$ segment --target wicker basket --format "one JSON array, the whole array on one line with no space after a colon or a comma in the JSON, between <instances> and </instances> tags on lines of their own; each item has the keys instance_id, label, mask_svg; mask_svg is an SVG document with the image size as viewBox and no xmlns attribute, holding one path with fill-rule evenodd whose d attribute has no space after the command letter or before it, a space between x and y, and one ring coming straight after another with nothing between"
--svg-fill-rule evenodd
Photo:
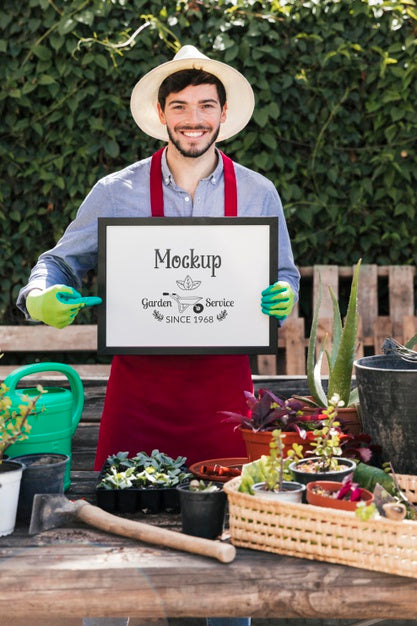
<instances>
[{"instance_id":1,"label":"wicker basket","mask_svg":"<svg viewBox=\"0 0 417 626\"><path fill-rule=\"evenodd\" d=\"M304 504L293 504L267 500L254 496L238 492L241 478L237 477L226 483L224 489L228 496L229 510L229 521L232 543L236 546L271 552L296 557L324 561L417 578L417 522L407 520L399 522L384 519L365 521L359 520L354 513ZM417 502L417 476L396 475L402 488L412 502Z\"/></svg>"}]
</instances>

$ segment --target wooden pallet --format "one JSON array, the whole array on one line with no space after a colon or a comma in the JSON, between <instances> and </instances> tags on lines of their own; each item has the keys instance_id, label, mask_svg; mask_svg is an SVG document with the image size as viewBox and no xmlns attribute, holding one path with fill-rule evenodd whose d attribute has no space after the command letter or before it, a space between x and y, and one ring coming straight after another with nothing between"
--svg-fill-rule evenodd
<instances>
[{"instance_id":1,"label":"wooden pallet","mask_svg":"<svg viewBox=\"0 0 417 626\"><path fill-rule=\"evenodd\" d=\"M415 314L415 266L379 266L373 265L361 265L359 277L358 304L359 319L358 338L356 357L360 358L366 354L377 354L382 352L382 345L386 337L394 337L403 344L417 332L417 318ZM300 307L298 303L279 332L278 346L284 353L283 361L277 363L276 355L259 355L257 363L257 373L264 375L273 375L279 373L290 375L301 375L306 373L306 352L311 321L306 325L306 319L300 316ZM322 285L322 298L317 336L321 339L328 333L327 347L331 346L332 322L333 313L331 298L327 286L331 287L338 300L342 286L348 295L353 274L353 267L330 265L318 265L300 268L301 280L300 294L308 287L311 292L311 310L313 311L317 303L320 277ZM384 314L379 313L380 308L384 308Z\"/></svg>"},{"instance_id":2,"label":"wooden pallet","mask_svg":"<svg viewBox=\"0 0 417 626\"><path fill-rule=\"evenodd\" d=\"M415 315L415 266L390 266L362 265L359 277L359 288L358 307L360 318L356 356L360 358L366 353L379 354L385 337L392 336L403 344L417 332L417 319ZM16 326L0 326L0 351L7 354L8 362L24 352L24 363L35 362L39 353L51 354L52 361L54 352L66 353L91 352L91 364L81 362L73 366L82 376L109 375L109 364L93 363L97 347L97 329L95 325L75 324L61 330L37 324L25 324ZM298 303L279 332L277 355L259 355L252 360L253 373L263 375L287 374L292 375L305 375L306 355L311 319L301 315ZM300 294L305 307L312 313L318 298L319 276L323 285L318 334L322 339L327 332L329 337L327 346L331 344L332 305L327 286L331 286L337 297L342 293L348 293L353 273L353 267L330 265L300 267L301 279ZM0 365L0 377L6 376L16 365Z\"/></svg>"}]
</instances>

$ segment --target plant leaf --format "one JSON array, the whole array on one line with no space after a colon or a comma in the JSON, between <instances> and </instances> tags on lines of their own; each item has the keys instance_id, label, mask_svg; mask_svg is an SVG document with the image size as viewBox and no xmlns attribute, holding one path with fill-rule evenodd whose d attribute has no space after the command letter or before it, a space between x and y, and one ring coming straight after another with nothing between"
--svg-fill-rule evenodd
<instances>
[{"instance_id":1,"label":"plant leaf","mask_svg":"<svg viewBox=\"0 0 417 626\"><path fill-rule=\"evenodd\" d=\"M336 297L331 287L329 287L329 292L332 300L333 308L333 312L332 349L329 364L330 373L334 366L339 348L343 328L342 323L338 302Z\"/></svg>"},{"instance_id":2,"label":"plant leaf","mask_svg":"<svg viewBox=\"0 0 417 626\"><path fill-rule=\"evenodd\" d=\"M328 404L326 395L322 386L321 377L321 368L324 351L325 341L326 343L327 334L324 339L318 356L317 361L314 367L314 384L317 391L318 398L318 402L321 403L321 406L327 406Z\"/></svg>"},{"instance_id":3,"label":"plant leaf","mask_svg":"<svg viewBox=\"0 0 417 626\"><path fill-rule=\"evenodd\" d=\"M406 348L412 349L415 344L417 344L417 334L415 334L405 345Z\"/></svg>"},{"instance_id":4,"label":"plant leaf","mask_svg":"<svg viewBox=\"0 0 417 626\"><path fill-rule=\"evenodd\" d=\"M350 392L348 404L347 406L350 406L359 405L359 393L358 388L355 388L350 391Z\"/></svg>"},{"instance_id":5,"label":"plant leaf","mask_svg":"<svg viewBox=\"0 0 417 626\"><path fill-rule=\"evenodd\" d=\"M317 332L319 311L321 304L322 296L321 278L319 274L319 287L317 304L314 312L309 339L307 355L307 380L309 388L314 400L321 406L327 406L327 399L322 384L320 374L317 376L316 365L315 366L317 339ZM320 351L321 356L323 351L323 345Z\"/></svg>"},{"instance_id":6,"label":"plant leaf","mask_svg":"<svg viewBox=\"0 0 417 626\"><path fill-rule=\"evenodd\" d=\"M327 397L331 398L336 392L347 407L351 391L352 373L355 353L358 319L357 303L358 281L359 271L361 262L361 258L355 266L352 282L347 313L340 341L339 350L332 370L329 376L329 384Z\"/></svg>"}]
</instances>

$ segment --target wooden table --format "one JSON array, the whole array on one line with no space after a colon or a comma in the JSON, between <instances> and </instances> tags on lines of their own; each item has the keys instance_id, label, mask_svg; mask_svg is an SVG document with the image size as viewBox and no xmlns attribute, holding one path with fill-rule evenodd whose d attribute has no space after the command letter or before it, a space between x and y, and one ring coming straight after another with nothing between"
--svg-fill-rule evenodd
<instances>
[{"instance_id":1,"label":"wooden table","mask_svg":"<svg viewBox=\"0 0 417 626\"><path fill-rule=\"evenodd\" d=\"M236 559L227 566L211 559L137 542L101 532L78 523L69 527L47 531L35 536L28 536L27 528L18 526L14 534L0 539L0 614L3 619L11 618L54 618L92 616L126 616L146 618L169 617L200 617L216 615L295 618L345 618L358 619L385 618L412 619L416 617L417 579L407 578L338 565L280 556L258 551L238 549ZM73 498L85 497L94 503L95 472L73 472L73 484L67 495ZM174 514L148 515L139 512L136 519L176 530L180 529L179 516Z\"/></svg>"}]
</instances>

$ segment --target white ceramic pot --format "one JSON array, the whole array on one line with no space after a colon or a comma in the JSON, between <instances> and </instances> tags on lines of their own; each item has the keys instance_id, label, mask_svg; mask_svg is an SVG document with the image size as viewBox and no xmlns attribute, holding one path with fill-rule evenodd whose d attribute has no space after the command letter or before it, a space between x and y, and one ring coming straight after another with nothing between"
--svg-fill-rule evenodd
<instances>
[{"instance_id":1,"label":"white ceramic pot","mask_svg":"<svg viewBox=\"0 0 417 626\"><path fill-rule=\"evenodd\" d=\"M22 463L9 460L0 463L0 536L8 535L13 533L15 526L18 501L21 480L24 467Z\"/></svg>"},{"instance_id":2,"label":"white ceramic pot","mask_svg":"<svg viewBox=\"0 0 417 626\"><path fill-rule=\"evenodd\" d=\"M257 483L252 486L256 496L261 498L278 500L284 502L298 503L302 501L302 496L306 488L306 486L297 482L283 481L283 491L272 491L265 489L265 482Z\"/></svg>"}]
</instances>

